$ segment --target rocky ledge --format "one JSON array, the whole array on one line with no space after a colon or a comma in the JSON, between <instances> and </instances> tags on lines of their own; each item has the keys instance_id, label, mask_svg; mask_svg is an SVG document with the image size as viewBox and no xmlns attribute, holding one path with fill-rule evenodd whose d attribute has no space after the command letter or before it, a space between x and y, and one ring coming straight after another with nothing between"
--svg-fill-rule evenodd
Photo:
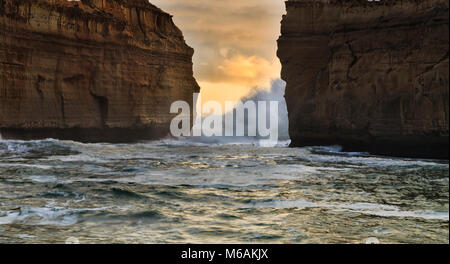
<instances>
[{"instance_id":1,"label":"rocky ledge","mask_svg":"<svg viewBox=\"0 0 450 264\"><path fill-rule=\"evenodd\" d=\"M186 45L182 33L174 24L171 16L145 0L85 0L77 1L55 0L0 0L0 132L3 138L21 138L30 139L48 137L86 141L130 141L160 137L168 134L172 116L169 112L171 103L178 100L192 101L192 94L200 90L193 76L192 63L193 49Z\"/></svg>"},{"instance_id":2,"label":"rocky ledge","mask_svg":"<svg viewBox=\"0 0 450 264\"><path fill-rule=\"evenodd\" d=\"M448 158L449 124L449 0L384 0L378 1L356 0L290 0L286 2L287 12L283 19L278 54L282 64L282 78L287 82L286 95L290 124L290 135L293 146L341 144L346 150L367 151L378 154L417 157Z\"/></svg>"}]
</instances>

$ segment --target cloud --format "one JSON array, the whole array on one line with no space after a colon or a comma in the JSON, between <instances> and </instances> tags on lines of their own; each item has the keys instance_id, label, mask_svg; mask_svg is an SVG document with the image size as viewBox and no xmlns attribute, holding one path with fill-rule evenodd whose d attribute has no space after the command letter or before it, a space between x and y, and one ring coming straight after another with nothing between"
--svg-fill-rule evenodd
<instances>
[{"instance_id":1,"label":"cloud","mask_svg":"<svg viewBox=\"0 0 450 264\"><path fill-rule=\"evenodd\" d=\"M260 84L260 82L268 82L267 77L275 74L273 71L276 66L272 63L265 59L257 56L246 57L242 55L236 55L232 57L224 59L218 67L216 71L211 72L211 81L235 83L246 85L250 87L256 86ZM219 74L215 77L214 74Z\"/></svg>"},{"instance_id":2,"label":"cloud","mask_svg":"<svg viewBox=\"0 0 450 264\"><path fill-rule=\"evenodd\" d=\"M229 0L151 0L151 2L174 16L174 21L183 32L187 42L195 49L194 62L194 69L195 75L200 84L215 84L207 87L202 86L202 94L205 89L216 90L216 97L225 96L226 90L214 89L214 87L240 87L236 91L240 96L244 96L256 86L270 89L270 80L279 78L281 66L276 56L277 45L276 41L280 33L280 21L285 11L283 0L247 0L243 1Z\"/></svg>"}]
</instances>

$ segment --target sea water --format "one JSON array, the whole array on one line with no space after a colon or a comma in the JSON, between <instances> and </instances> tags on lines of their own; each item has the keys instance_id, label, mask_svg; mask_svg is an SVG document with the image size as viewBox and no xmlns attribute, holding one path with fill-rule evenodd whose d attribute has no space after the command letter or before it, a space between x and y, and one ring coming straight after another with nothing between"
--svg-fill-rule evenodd
<instances>
[{"instance_id":1,"label":"sea water","mask_svg":"<svg viewBox=\"0 0 450 264\"><path fill-rule=\"evenodd\" d=\"M63 243L74 240L84 243L363 243L371 239L381 243L449 243L449 161L399 158L375 156L364 153L344 153L337 147L288 148L285 143L270 149L252 143L226 144L206 144L184 140L167 140L129 144L86 144L48 139L36 141L0 141L0 243Z\"/></svg>"}]
</instances>

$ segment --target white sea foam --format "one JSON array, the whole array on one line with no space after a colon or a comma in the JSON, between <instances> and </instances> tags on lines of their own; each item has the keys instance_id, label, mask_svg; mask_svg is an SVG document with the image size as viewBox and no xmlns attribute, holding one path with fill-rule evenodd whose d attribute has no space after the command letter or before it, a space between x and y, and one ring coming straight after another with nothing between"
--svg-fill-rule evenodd
<instances>
[{"instance_id":1,"label":"white sea foam","mask_svg":"<svg viewBox=\"0 0 450 264\"><path fill-rule=\"evenodd\" d=\"M74 181L70 180L58 180L58 178L54 176L38 175L32 175L34 176L29 176L28 178L33 181L39 183L51 183L64 184L71 183Z\"/></svg>"},{"instance_id":2,"label":"white sea foam","mask_svg":"<svg viewBox=\"0 0 450 264\"><path fill-rule=\"evenodd\" d=\"M281 140L274 142L268 142L257 138L249 137L182 137L175 139L165 139L158 141L154 141L153 143L165 145L182 146L196 146L200 147L205 146L240 146L238 145L246 146L265 147L269 146L282 147L288 147L291 141L289 140ZM147 142L150 144L153 142Z\"/></svg>"},{"instance_id":3,"label":"white sea foam","mask_svg":"<svg viewBox=\"0 0 450 264\"><path fill-rule=\"evenodd\" d=\"M312 153L305 158L315 162L334 163L343 163L350 164L367 167L368 166L377 167L400 166L404 167L407 166L447 166L448 168L448 163L443 163L439 161L419 159L407 158L384 157L384 156L369 155L368 153L354 152L340 152L340 146L331 146L327 147L304 147ZM318 149L319 153L315 154ZM337 154L343 154L341 155L335 155Z\"/></svg>"},{"instance_id":4,"label":"white sea foam","mask_svg":"<svg viewBox=\"0 0 450 264\"><path fill-rule=\"evenodd\" d=\"M100 211L111 208L110 207L92 208L82 208L74 209L59 207L30 207L32 208L27 208L4 212L0 211L0 225L4 225L18 223L25 225L42 225L65 226L70 226L76 224L78 220L77 214L79 213L91 211Z\"/></svg>"},{"instance_id":5,"label":"white sea foam","mask_svg":"<svg viewBox=\"0 0 450 264\"><path fill-rule=\"evenodd\" d=\"M4 212L5 216L0 216L0 225L4 225L8 224L19 223L26 225L48 225L65 226L69 226L77 223L77 216L73 214L70 210L66 209L58 208L31 208L29 209L17 210Z\"/></svg>"},{"instance_id":6,"label":"white sea foam","mask_svg":"<svg viewBox=\"0 0 450 264\"><path fill-rule=\"evenodd\" d=\"M305 200L306 199L287 199L285 200L278 200L262 202L256 202L248 204L250 207L286 209L297 208L301 209L310 208L327 208L334 211L340 211L385 217L395 217L416 218L420 218L430 220L438 220L449 221L449 211L421 210L405 211L395 206L378 204L368 203L339 204L318 202L318 203Z\"/></svg>"}]
</instances>

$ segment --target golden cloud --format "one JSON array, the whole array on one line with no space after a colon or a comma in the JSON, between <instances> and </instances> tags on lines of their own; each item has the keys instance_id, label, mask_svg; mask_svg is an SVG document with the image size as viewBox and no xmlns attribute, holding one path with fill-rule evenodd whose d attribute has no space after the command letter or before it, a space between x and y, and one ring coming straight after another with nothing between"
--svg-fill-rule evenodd
<instances>
[{"instance_id":1,"label":"golden cloud","mask_svg":"<svg viewBox=\"0 0 450 264\"><path fill-rule=\"evenodd\" d=\"M174 21L183 32L188 44L195 48L194 63L195 76L201 85L202 93L208 88L217 93L217 98L228 97L224 94L231 90L241 96L247 95L255 86L262 87L268 87L271 79L279 78L281 66L276 56L277 45L276 41L280 33L280 21L285 10L283 0L247 0L243 1L229 0L150 0L153 4L174 15ZM235 87L227 89L223 87Z\"/></svg>"},{"instance_id":2,"label":"golden cloud","mask_svg":"<svg viewBox=\"0 0 450 264\"><path fill-rule=\"evenodd\" d=\"M219 81L226 82L242 84L246 85L250 87L257 86L272 76L277 73L273 73L275 67L268 60L255 56L247 57L240 55L236 55L231 58L226 59L217 67L220 72L220 76Z\"/></svg>"}]
</instances>

